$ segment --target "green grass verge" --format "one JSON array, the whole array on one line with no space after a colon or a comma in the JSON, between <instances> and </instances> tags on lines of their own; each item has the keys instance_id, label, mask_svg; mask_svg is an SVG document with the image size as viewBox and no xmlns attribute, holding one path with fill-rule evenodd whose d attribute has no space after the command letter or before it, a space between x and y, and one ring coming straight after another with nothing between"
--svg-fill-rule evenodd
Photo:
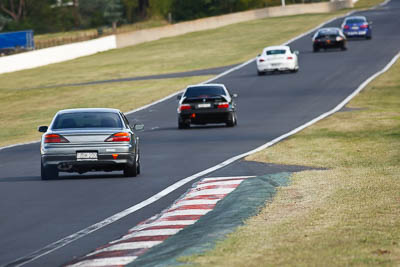
<instances>
[{"instance_id":1,"label":"green grass verge","mask_svg":"<svg viewBox=\"0 0 400 267\"><path fill-rule=\"evenodd\" d=\"M233 25L213 30L197 32L171 38L165 38L161 40L142 44L122 49L118 49L58 64L54 64L30 70L0 75L0 89L17 89L59 84L128 77L176 72L223 66L243 62L259 54L263 47L269 45L280 44L297 35L312 28L336 14L322 14L318 15L305 15L263 19Z\"/></svg>"},{"instance_id":2,"label":"green grass verge","mask_svg":"<svg viewBox=\"0 0 400 267\"><path fill-rule=\"evenodd\" d=\"M116 84L106 84L87 86L54 88L27 90L4 91L1 98L2 103L0 109L1 118L0 123L0 145L4 145L35 140L39 140L41 135L37 130L37 126L42 125L49 125L54 114L60 109L84 107L102 107L117 108L126 112L145 105L182 89L189 84L197 84L212 77L210 76L200 76L187 78L159 80L127 82Z\"/></svg>"},{"instance_id":3,"label":"green grass verge","mask_svg":"<svg viewBox=\"0 0 400 267\"><path fill-rule=\"evenodd\" d=\"M385 74L372 83L350 103L349 107L360 108L354 111L337 113L330 117L276 145L246 159L269 163L303 165L329 168L324 171L308 171L293 174L291 186L281 188L273 202L266 205L259 215L250 219L225 241L221 241L214 250L204 255L195 256L183 259L197 266L365 266L400 266L400 260L400 107L400 60Z\"/></svg>"},{"instance_id":4,"label":"green grass verge","mask_svg":"<svg viewBox=\"0 0 400 267\"><path fill-rule=\"evenodd\" d=\"M172 38L168 38L122 49L114 50L70 61L22 71L0 75L0 146L21 142L37 140L36 126L40 124L47 124L56 110L69 107L91 107L103 105L110 106L126 111L151 102L162 97L175 90L183 89L187 84L204 81L206 77L201 78L172 80L125 83L115 83L107 85L85 86L78 88L50 88L55 85L157 74L176 72L216 67L244 62L258 54L262 48L269 45L280 44L314 27L327 19L348 11L342 11L331 14L318 14L271 18L241 23L217 29L192 33ZM131 95L119 94L115 92L125 91L129 83L129 94L138 94L142 97L136 104L122 105ZM148 86L155 89L151 95L146 94ZM47 89L40 89L40 87L50 87Z\"/></svg>"}]
</instances>

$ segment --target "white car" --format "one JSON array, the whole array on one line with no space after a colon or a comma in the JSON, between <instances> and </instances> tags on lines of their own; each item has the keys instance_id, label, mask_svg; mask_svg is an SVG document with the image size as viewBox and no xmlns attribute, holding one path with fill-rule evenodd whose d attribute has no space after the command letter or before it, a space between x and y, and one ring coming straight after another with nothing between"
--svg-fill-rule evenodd
<instances>
[{"instance_id":1,"label":"white car","mask_svg":"<svg viewBox=\"0 0 400 267\"><path fill-rule=\"evenodd\" d=\"M298 57L299 51L292 51L289 46L271 46L263 49L262 54L258 55L256 59L257 71L258 75L261 75L267 72L280 71L286 71L297 72L299 68Z\"/></svg>"}]
</instances>

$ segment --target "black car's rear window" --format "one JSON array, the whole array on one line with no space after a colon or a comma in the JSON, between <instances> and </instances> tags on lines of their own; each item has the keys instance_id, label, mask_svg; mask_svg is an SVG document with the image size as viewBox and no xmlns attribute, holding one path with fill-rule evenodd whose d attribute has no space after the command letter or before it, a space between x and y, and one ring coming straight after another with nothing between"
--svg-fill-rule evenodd
<instances>
[{"instance_id":1,"label":"black car's rear window","mask_svg":"<svg viewBox=\"0 0 400 267\"><path fill-rule=\"evenodd\" d=\"M122 123L120 118L118 114L114 113L106 112L78 112L74 113L67 113L59 114L56 118L54 123L52 129L63 129L86 128L122 128Z\"/></svg>"},{"instance_id":2,"label":"black car's rear window","mask_svg":"<svg viewBox=\"0 0 400 267\"><path fill-rule=\"evenodd\" d=\"M316 37L319 38L333 38L337 37L337 34L320 34Z\"/></svg>"},{"instance_id":3,"label":"black car's rear window","mask_svg":"<svg viewBox=\"0 0 400 267\"><path fill-rule=\"evenodd\" d=\"M334 29L323 29L325 30L320 30L317 35L317 38L334 38L338 36L339 35L339 31Z\"/></svg>"},{"instance_id":4,"label":"black car's rear window","mask_svg":"<svg viewBox=\"0 0 400 267\"><path fill-rule=\"evenodd\" d=\"M282 49L278 49L276 50L267 50L266 53L268 55L274 55L285 54L286 52L286 50Z\"/></svg>"},{"instance_id":5,"label":"black car's rear window","mask_svg":"<svg viewBox=\"0 0 400 267\"><path fill-rule=\"evenodd\" d=\"M356 24L363 23L367 20L364 19L359 18L355 19L350 19L346 20L346 24Z\"/></svg>"},{"instance_id":6,"label":"black car's rear window","mask_svg":"<svg viewBox=\"0 0 400 267\"><path fill-rule=\"evenodd\" d=\"M225 91L222 87L218 86L194 86L196 87L191 87L186 90L184 97L189 98L207 96L215 96L226 95Z\"/></svg>"}]
</instances>

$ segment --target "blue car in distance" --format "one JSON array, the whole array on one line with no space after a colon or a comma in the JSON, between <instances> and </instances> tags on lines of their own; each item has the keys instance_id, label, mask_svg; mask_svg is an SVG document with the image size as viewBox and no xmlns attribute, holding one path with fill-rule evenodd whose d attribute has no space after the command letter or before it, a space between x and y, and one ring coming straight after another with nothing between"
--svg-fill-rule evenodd
<instances>
[{"instance_id":1,"label":"blue car in distance","mask_svg":"<svg viewBox=\"0 0 400 267\"><path fill-rule=\"evenodd\" d=\"M371 39L372 37L371 22L368 22L365 16L349 16L351 17L346 17L343 22L341 28L346 37L362 37L367 39Z\"/></svg>"}]
</instances>

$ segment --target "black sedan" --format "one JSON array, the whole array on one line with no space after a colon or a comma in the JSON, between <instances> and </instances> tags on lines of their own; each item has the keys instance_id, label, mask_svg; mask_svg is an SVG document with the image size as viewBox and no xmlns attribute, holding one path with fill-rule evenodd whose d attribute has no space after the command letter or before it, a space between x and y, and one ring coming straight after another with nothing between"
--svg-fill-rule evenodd
<instances>
[{"instance_id":1,"label":"black sedan","mask_svg":"<svg viewBox=\"0 0 400 267\"><path fill-rule=\"evenodd\" d=\"M346 50L346 38L342 31L338 28L320 28L314 35L312 39L313 45L313 52L318 52L320 49L339 48L342 50Z\"/></svg>"},{"instance_id":2,"label":"black sedan","mask_svg":"<svg viewBox=\"0 0 400 267\"><path fill-rule=\"evenodd\" d=\"M223 123L230 127L237 125L236 109L236 105L233 99L238 96L235 94L231 94L223 84L202 84L200 85L195 85L187 87L183 95L178 95L179 105L177 112L178 112L178 128L180 129L189 128L191 124Z\"/></svg>"}]
</instances>

